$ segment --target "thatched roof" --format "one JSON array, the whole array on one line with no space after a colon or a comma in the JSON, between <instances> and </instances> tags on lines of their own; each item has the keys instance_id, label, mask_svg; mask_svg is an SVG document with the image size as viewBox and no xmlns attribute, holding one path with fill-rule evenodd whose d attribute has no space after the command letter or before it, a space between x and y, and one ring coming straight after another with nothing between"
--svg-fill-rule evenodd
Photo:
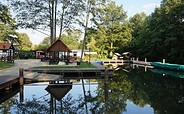
<instances>
[{"instance_id":1,"label":"thatched roof","mask_svg":"<svg viewBox=\"0 0 184 114\"><path fill-rule=\"evenodd\" d=\"M55 52L53 51L58 52L71 52L71 51L68 46L67 46L60 40L58 40L52 44L48 49L45 50L48 52Z\"/></svg>"}]
</instances>

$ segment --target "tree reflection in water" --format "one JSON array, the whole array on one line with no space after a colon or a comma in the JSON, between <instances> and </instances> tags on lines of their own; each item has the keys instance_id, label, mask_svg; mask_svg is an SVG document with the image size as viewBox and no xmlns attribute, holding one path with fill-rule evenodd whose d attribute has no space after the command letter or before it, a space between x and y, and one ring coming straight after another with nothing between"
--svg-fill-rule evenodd
<instances>
[{"instance_id":1,"label":"tree reflection in water","mask_svg":"<svg viewBox=\"0 0 184 114\"><path fill-rule=\"evenodd\" d=\"M16 105L14 105L17 114L48 114L46 113L54 114L58 114L62 113L67 114L90 113L95 114L103 113L110 114L120 114L127 111L127 100L132 102L140 107L149 106L153 108L155 114L180 114L184 112L184 79L177 78L155 74L147 70L147 72L144 72L144 69L133 69L129 72L125 72L125 70L120 69L115 72L113 78L109 78L108 80L102 79L92 80L98 82L97 88L93 91L87 90L87 85L83 86L84 84L80 86L83 92L73 93L68 92L64 97L59 99L54 97L57 95L46 95L39 98L39 99L34 97L31 99L27 99L21 103L16 100ZM4 105L1 104L1 113L3 113L3 109L2 106L9 105L4 112L6 114L12 106L10 102L10 104L4 103ZM79 96L73 96L74 94Z\"/></svg>"},{"instance_id":2,"label":"tree reflection in water","mask_svg":"<svg viewBox=\"0 0 184 114\"><path fill-rule=\"evenodd\" d=\"M154 111L155 114L180 114L184 112L184 79L171 77L169 76L164 76L152 73L153 72L147 71L149 72L144 72L144 70L136 69L135 69L123 76L121 75L126 73L122 73L122 70L117 71L117 76L121 76L125 78L126 81L124 82L129 82L129 87L131 87L130 92L128 89L123 91L129 94L125 94L125 96L128 95L127 98L128 99L132 101L133 103L142 107L148 104L152 107L153 107Z\"/></svg>"}]
</instances>

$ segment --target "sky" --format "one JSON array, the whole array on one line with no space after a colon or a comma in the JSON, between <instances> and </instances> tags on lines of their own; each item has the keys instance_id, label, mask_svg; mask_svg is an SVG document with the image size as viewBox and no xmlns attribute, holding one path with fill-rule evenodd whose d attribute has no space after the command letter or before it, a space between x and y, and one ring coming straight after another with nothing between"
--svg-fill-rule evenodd
<instances>
[{"instance_id":1,"label":"sky","mask_svg":"<svg viewBox=\"0 0 184 114\"><path fill-rule=\"evenodd\" d=\"M123 5L123 10L127 12L128 17L132 17L134 14L139 13L143 11L148 15L149 15L153 12L156 7L159 7L162 0L113 0L115 1L117 5ZM29 29L25 30L26 29L22 29L18 30L18 32L23 33L27 33L30 39L33 44L39 44L46 36L47 38L47 36L41 33L34 30Z\"/></svg>"}]
</instances>

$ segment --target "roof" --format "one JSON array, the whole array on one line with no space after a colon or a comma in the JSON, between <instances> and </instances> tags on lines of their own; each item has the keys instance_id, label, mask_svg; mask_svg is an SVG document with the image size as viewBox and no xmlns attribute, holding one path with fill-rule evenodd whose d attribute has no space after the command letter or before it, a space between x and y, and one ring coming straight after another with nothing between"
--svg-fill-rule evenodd
<instances>
[{"instance_id":1,"label":"roof","mask_svg":"<svg viewBox=\"0 0 184 114\"><path fill-rule=\"evenodd\" d=\"M59 101L60 100L72 89L72 85L49 85L46 87L46 91L48 91L52 96L53 94L53 97Z\"/></svg>"},{"instance_id":2,"label":"roof","mask_svg":"<svg viewBox=\"0 0 184 114\"><path fill-rule=\"evenodd\" d=\"M58 51L59 53L59 51L66 52L71 52L71 51L68 46L67 46L60 40L58 40L55 42L48 48L45 50L48 52Z\"/></svg>"},{"instance_id":3,"label":"roof","mask_svg":"<svg viewBox=\"0 0 184 114\"><path fill-rule=\"evenodd\" d=\"M8 50L6 49L10 49L11 45L10 43L0 43L0 50L4 49Z\"/></svg>"}]
</instances>

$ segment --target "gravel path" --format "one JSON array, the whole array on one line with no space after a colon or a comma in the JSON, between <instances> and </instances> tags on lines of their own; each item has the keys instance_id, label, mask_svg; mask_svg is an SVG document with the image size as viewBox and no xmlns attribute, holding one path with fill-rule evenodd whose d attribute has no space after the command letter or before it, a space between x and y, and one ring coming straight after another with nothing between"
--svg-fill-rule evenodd
<instances>
[{"instance_id":1,"label":"gravel path","mask_svg":"<svg viewBox=\"0 0 184 114\"><path fill-rule=\"evenodd\" d=\"M15 60L15 66L13 66L13 67L1 70L0 71L0 76L7 76L5 75L12 76L19 76L19 68L26 68L38 66L48 65L48 62L41 62L40 59L30 59L28 60Z\"/></svg>"}]
</instances>

